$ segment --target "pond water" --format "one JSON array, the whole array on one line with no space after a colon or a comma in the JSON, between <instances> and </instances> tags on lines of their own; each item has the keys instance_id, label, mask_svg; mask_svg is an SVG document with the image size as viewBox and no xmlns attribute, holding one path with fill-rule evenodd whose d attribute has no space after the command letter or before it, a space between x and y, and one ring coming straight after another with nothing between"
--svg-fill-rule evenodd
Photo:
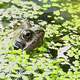
<instances>
[{"instance_id":1,"label":"pond water","mask_svg":"<svg viewBox=\"0 0 80 80\"><path fill-rule=\"evenodd\" d=\"M50 22L51 20L54 20L54 15L53 14L56 11L61 9L59 7L56 7L54 6L54 7L51 7L44 11L44 15L41 16L41 18L44 18L44 20L50 20L48 22ZM79 5L80 5L80 0L77 0L75 1L75 0L67 0L65 1L65 0L62 1L61 0L57 2L56 3L61 5L63 3L66 5L67 3L69 3L69 6L71 4L72 5L72 9L74 7L74 12L77 8L79 8ZM70 20L71 19L71 14L73 14L73 13L70 14L68 11L62 11L62 12L60 12L60 16L64 18L64 21L63 20L58 20L56 21L58 24L59 22L61 23L64 22L65 20ZM37 4L41 6L45 5L45 4L50 4L51 5L51 0L48 0L48 2L47 3L43 3L43 0L31 0ZM76 12L77 15L80 16L80 10ZM51 18L46 19L47 15L51 16ZM60 21L61 21L61 22Z\"/></svg>"}]
</instances>

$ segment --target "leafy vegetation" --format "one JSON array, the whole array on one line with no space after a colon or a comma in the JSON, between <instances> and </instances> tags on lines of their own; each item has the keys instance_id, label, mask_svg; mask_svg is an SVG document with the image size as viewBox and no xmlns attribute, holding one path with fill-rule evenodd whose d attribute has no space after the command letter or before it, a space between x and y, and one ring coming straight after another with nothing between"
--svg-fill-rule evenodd
<instances>
[{"instance_id":1,"label":"leafy vegetation","mask_svg":"<svg viewBox=\"0 0 80 80\"><path fill-rule=\"evenodd\" d=\"M79 0L56 0L45 0L41 1L33 0L0 0L0 80L80 80L80 7ZM28 20L27 19L32 22L39 25L44 29L45 33L43 45L41 47L37 48L31 52L29 53L25 51L19 50L14 50L13 48L13 44L15 39L19 33L18 32L21 22L24 22L24 20Z\"/></svg>"}]
</instances>

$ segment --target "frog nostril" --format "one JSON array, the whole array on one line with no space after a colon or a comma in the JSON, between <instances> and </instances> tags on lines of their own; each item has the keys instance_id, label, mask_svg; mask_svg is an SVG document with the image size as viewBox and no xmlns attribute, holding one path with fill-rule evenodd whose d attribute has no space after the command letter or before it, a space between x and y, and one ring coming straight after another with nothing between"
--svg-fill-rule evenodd
<instances>
[{"instance_id":1,"label":"frog nostril","mask_svg":"<svg viewBox=\"0 0 80 80\"><path fill-rule=\"evenodd\" d=\"M14 46L14 49L18 50L19 49L23 49L25 46L25 44L18 41L17 40Z\"/></svg>"},{"instance_id":2,"label":"frog nostril","mask_svg":"<svg viewBox=\"0 0 80 80\"><path fill-rule=\"evenodd\" d=\"M19 47L15 45L14 44L14 49L17 50L19 49Z\"/></svg>"},{"instance_id":3,"label":"frog nostril","mask_svg":"<svg viewBox=\"0 0 80 80\"><path fill-rule=\"evenodd\" d=\"M21 43L17 41L16 42L14 46L14 50L15 48L16 50L20 48L21 47Z\"/></svg>"}]
</instances>

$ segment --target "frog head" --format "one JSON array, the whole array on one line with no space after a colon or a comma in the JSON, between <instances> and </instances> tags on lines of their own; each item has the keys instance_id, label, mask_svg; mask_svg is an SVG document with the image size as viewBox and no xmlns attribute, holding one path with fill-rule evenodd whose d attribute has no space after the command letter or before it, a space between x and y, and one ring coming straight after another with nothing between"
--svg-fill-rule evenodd
<instances>
[{"instance_id":1,"label":"frog head","mask_svg":"<svg viewBox=\"0 0 80 80\"><path fill-rule=\"evenodd\" d=\"M39 25L35 25L30 27L27 27L28 25L27 23L27 26L25 25L22 29L18 38L15 40L14 49L20 49L24 50L31 51L36 48L42 44L44 35L44 31Z\"/></svg>"}]
</instances>

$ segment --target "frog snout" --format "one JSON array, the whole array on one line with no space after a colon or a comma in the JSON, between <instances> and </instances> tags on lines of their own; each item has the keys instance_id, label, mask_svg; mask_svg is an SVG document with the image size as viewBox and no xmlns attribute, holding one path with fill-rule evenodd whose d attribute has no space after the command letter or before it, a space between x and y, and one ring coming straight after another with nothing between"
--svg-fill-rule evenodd
<instances>
[{"instance_id":1,"label":"frog snout","mask_svg":"<svg viewBox=\"0 0 80 80\"><path fill-rule=\"evenodd\" d=\"M16 41L14 45L14 49L16 50L21 49L23 50L25 46L25 44L21 42L17 41Z\"/></svg>"}]
</instances>

